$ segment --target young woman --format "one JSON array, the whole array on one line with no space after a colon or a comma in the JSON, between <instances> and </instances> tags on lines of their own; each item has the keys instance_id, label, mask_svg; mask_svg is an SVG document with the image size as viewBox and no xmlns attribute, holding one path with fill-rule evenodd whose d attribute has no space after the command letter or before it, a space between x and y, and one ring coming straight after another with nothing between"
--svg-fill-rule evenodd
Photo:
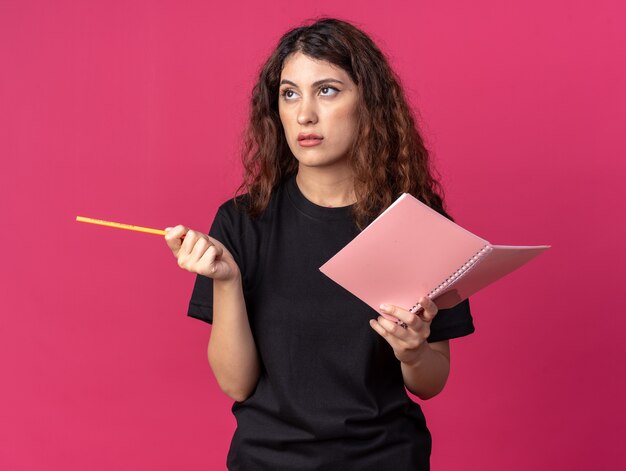
<instances>
[{"instance_id":1,"label":"young woman","mask_svg":"<svg viewBox=\"0 0 626 471\"><path fill-rule=\"evenodd\" d=\"M419 405L412 401L404 388L425 400L439 393L446 383L450 363L449 340L474 332L468 301L440 313L432 300L422 297L417 315L397 306L381 306L379 314L322 274L318 268L352 239L403 192L409 192L445 215L441 190L430 169L428 155L397 79L382 53L367 35L347 22L327 18L287 32L263 67L252 95L251 116L244 149L245 177L238 196L220 206L208 236L181 226L167 229L166 240L182 268L198 274L188 314L213 324L208 349L209 363L222 390L235 401L233 411L238 423L227 460L229 470L428 470L432 441ZM371 257L385 257L385 246Z\"/></svg>"}]
</instances>

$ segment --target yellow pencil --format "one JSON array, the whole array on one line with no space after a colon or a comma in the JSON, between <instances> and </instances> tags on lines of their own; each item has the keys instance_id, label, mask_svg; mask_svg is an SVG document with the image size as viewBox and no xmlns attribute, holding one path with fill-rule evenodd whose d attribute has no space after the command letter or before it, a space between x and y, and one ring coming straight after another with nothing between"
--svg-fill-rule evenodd
<instances>
[{"instance_id":1,"label":"yellow pencil","mask_svg":"<svg viewBox=\"0 0 626 471\"><path fill-rule=\"evenodd\" d=\"M85 217L77 216L75 221L105 226L128 230L141 232L164 236L166 231L157 229L149 228L138 226L119 223L95 219Z\"/></svg>"}]
</instances>

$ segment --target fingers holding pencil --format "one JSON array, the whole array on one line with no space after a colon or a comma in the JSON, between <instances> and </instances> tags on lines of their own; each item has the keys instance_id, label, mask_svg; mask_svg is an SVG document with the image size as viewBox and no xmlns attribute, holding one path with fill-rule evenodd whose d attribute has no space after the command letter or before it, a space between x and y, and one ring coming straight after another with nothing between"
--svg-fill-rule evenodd
<instances>
[{"instance_id":1,"label":"fingers holding pencil","mask_svg":"<svg viewBox=\"0 0 626 471\"><path fill-rule=\"evenodd\" d=\"M189 232L189 228L181 225L178 225L174 227L169 227L165 229L165 234L164 236L167 244L170 248L176 257L178 256L178 252L182 246L183 240L188 232Z\"/></svg>"},{"instance_id":2,"label":"fingers holding pencil","mask_svg":"<svg viewBox=\"0 0 626 471\"><path fill-rule=\"evenodd\" d=\"M239 269L233 257L221 243L205 234L180 225L173 228L165 228L165 238L168 245L177 259L179 267L191 272L203 275L214 279L225 280L236 278L239 274Z\"/></svg>"}]
</instances>

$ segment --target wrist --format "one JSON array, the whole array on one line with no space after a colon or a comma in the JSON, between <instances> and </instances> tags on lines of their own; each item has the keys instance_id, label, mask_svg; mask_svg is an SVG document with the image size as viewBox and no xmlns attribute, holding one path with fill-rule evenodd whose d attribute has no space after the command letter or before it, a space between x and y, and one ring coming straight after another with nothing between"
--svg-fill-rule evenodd
<instances>
[{"instance_id":1,"label":"wrist","mask_svg":"<svg viewBox=\"0 0 626 471\"><path fill-rule=\"evenodd\" d=\"M221 286L226 288L229 287L236 286L241 284L241 275L238 271L227 278L219 279L213 277L213 282L215 286Z\"/></svg>"},{"instance_id":2,"label":"wrist","mask_svg":"<svg viewBox=\"0 0 626 471\"><path fill-rule=\"evenodd\" d=\"M214 289L226 290L230 290L242 287L242 281L240 272L237 269L232 275L227 278L213 278Z\"/></svg>"},{"instance_id":3,"label":"wrist","mask_svg":"<svg viewBox=\"0 0 626 471\"><path fill-rule=\"evenodd\" d=\"M427 341L423 341L418 348L412 351L412 355L401 361L402 365L411 368L418 368L422 365L427 361L434 351L430 347Z\"/></svg>"}]
</instances>

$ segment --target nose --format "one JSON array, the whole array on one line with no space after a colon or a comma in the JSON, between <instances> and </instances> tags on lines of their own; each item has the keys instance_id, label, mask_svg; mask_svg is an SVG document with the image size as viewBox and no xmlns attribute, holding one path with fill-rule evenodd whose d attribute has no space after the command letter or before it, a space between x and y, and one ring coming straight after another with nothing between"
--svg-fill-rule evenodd
<instances>
[{"instance_id":1,"label":"nose","mask_svg":"<svg viewBox=\"0 0 626 471\"><path fill-rule=\"evenodd\" d=\"M300 125L315 124L318 120L315 101L313 97L308 97L301 100L300 106L298 110L297 120Z\"/></svg>"}]
</instances>

